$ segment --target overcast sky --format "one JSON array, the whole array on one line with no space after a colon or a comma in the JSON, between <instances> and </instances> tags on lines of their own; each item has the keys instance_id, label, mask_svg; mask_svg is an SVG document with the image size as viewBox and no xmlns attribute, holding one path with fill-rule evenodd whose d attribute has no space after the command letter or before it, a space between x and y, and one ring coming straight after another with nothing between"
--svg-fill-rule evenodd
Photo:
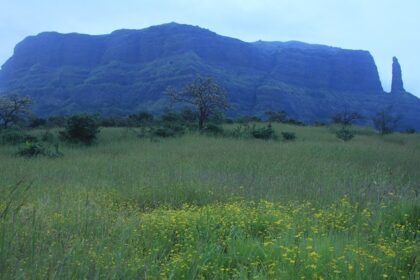
<instances>
[{"instance_id":1,"label":"overcast sky","mask_svg":"<svg viewBox=\"0 0 420 280\"><path fill-rule=\"evenodd\" d=\"M236 0L70 0L0 0L0 66L12 55L14 46L27 36L37 34L44 31L75 32L93 34L105 34L121 28L137 29L168 22L175 22L196 25L207 28L220 34L237 38L247 41L265 40L274 41L296 40L353 49L363 49L371 51L377 63L384 89L388 91L390 87L392 57L397 55L402 66L405 89L420 97L420 0Z\"/></svg>"}]
</instances>

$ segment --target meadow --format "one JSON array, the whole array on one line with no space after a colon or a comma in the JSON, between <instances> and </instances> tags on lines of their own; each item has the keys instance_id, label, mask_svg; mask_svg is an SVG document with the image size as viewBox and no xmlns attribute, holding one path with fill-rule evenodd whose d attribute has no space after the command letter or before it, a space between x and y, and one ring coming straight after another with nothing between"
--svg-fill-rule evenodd
<instances>
[{"instance_id":1,"label":"meadow","mask_svg":"<svg viewBox=\"0 0 420 280\"><path fill-rule=\"evenodd\" d=\"M61 145L62 158L39 157L28 159L14 156L17 147L9 145L0 145L0 279L420 279L419 259L420 209L420 134L394 134L382 136L367 128L356 128L356 137L348 142L341 141L326 127L306 127L274 124L275 132L292 131L298 138L294 141L223 138L190 133L181 137L151 140L137 137L135 130L126 128L103 128L96 145L88 147L66 144Z\"/></svg>"}]
</instances>

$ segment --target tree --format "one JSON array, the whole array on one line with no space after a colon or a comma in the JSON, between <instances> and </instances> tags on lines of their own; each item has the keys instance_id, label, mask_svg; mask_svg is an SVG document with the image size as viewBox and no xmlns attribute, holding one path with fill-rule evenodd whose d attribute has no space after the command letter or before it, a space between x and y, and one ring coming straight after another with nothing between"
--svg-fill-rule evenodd
<instances>
[{"instance_id":1,"label":"tree","mask_svg":"<svg viewBox=\"0 0 420 280\"><path fill-rule=\"evenodd\" d=\"M272 112L274 111L269 111L265 113L268 117L268 121L270 122L274 122L287 123L289 119L287 113L284 111Z\"/></svg>"},{"instance_id":2,"label":"tree","mask_svg":"<svg viewBox=\"0 0 420 280\"><path fill-rule=\"evenodd\" d=\"M189 84L181 91L179 91L173 88L168 88L166 92L173 102L185 103L194 107L198 116L198 125L200 130L204 129L205 124L210 116L216 113L227 109L230 107L227 101L225 91L210 78L197 77L193 82Z\"/></svg>"},{"instance_id":3,"label":"tree","mask_svg":"<svg viewBox=\"0 0 420 280\"><path fill-rule=\"evenodd\" d=\"M143 126L152 123L154 118L153 115L147 112L140 112L136 114L132 114L128 116L129 123L135 126Z\"/></svg>"},{"instance_id":4,"label":"tree","mask_svg":"<svg viewBox=\"0 0 420 280\"><path fill-rule=\"evenodd\" d=\"M389 134L393 132L397 127L401 118L400 117L399 115L396 115L392 113L392 108L390 107L377 113L376 114L372 119L375 128L379 131L381 135Z\"/></svg>"},{"instance_id":5,"label":"tree","mask_svg":"<svg viewBox=\"0 0 420 280\"><path fill-rule=\"evenodd\" d=\"M65 126L65 130L60 132L60 137L64 140L69 142L78 143L84 143L82 144L90 145L94 143L97 137L97 135L100 131L99 127L99 123L97 117L95 116L83 114L74 115L69 118Z\"/></svg>"},{"instance_id":6,"label":"tree","mask_svg":"<svg viewBox=\"0 0 420 280\"><path fill-rule=\"evenodd\" d=\"M32 102L29 97L24 97L13 94L15 95L11 95L5 96L0 97L0 121L4 129L7 129L10 125L15 124L29 114L30 110L29 109Z\"/></svg>"},{"instance_id":7,"label":"tree","mask_svg":"<svg viewBox=\"0 0 420 280\"><path fill-rule=\"evenodd\" d=\"M336 113L336 114L332 116L332 122L336 124L340 124L344 126L350 126L357 120L363 119L363 116L356 112L348 112L346 109L344 112Z\"/></svg>"},{"instance_id":8,"label":"tree","mask_svg":"<svg viewBox=\"0 0 420 280\"><path fill-rule=\"evenodd\" d=\"M364 119L363 118L363 116L356 112L350 112L346 110L344 111L336 114L331 117L333 124L337 124L341 125L341 128L335 133L337 138L338 138L346 142L349 141L354 138L354 134L350 129L350 128L356 120Z\"/></svg>"}]
</instances>

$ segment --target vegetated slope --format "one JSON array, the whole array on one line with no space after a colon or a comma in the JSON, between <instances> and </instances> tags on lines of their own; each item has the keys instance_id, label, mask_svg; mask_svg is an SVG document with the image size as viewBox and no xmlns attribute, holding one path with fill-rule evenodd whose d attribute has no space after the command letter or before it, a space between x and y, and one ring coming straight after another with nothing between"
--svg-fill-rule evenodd
<instances>
[{"instance_id":1,"label":"vegetated slope","mask_svg":"<svg viewBox=\"0 0 420 280\"><path fill-rule=\"evenodd\" d=\"M342 49L298 42L261 42L249 43L219 35L208 30L192 26L172 23L139 30L119 30L107 35L62 34L50 32L28 37L16 46L14 54L3 66L0 75L0 87L4 90L15 90L34 98L36 112L42 115L65 114L81 111L96 112L111 115L121 115L140 110L159 112L170 105L163 93L167 86L182 86L199 74L213 77L227 89L230 100L237 105L230 115L260 115L269 110L285 110L293 117L305 121L326 121L333 113L347 109L369 114L393 105L393 111L402 115L401 127L420 127L420 100L408 93L391 95L383 92L375 63L369 52Z\"/></svg>"}]
</instances>

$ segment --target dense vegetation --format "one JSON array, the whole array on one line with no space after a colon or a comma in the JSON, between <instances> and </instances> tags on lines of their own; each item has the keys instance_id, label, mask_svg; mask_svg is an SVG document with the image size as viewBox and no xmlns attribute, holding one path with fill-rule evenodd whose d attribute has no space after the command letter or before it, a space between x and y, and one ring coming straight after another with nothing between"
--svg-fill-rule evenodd
<instances>
[{"instance_id":1,"label":"dense vegetation","mask_svg":"<svg viewBox=\"0 0 420 280\"><path fill-rule=\"evenodd\" d=\"M190 115L169 113L157 120L144 114L134 115L125 119L126 127L101 129L94 144L90 146L59 140L59 131L65 131L66 120L41 121L44 126L24 131L2 131L0 150L0 278L61 279L75 278L150 279L309 279L415 279L420 277L418 261L420 224L419 187L420 138L418 134L401 134L381 135L367 128L351 127L354 138L344 142L334 134L342 127L319 127L272 123L217 124L216 118L201 132L194 129L194 120L186 121ZM52 157L48 156L20 157L15 154L26 143L36 143L47 148L59 143L62 156ZM159 137L159 133L172 131L174 137ZM53 127L52 121L63 122L59 127ZM254 137L272 134L277 137Z\"/></svg>"}]
</instances>

